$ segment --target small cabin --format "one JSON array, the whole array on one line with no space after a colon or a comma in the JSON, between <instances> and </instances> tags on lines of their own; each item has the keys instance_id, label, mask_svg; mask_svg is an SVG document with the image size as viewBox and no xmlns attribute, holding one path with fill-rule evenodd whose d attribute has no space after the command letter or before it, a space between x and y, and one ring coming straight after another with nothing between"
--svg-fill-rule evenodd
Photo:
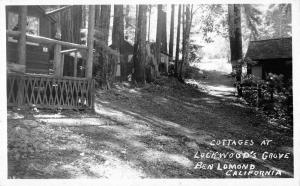
<instances>
[{"instance_id":1,"label":"small cabin","mask_svg":"<svg viewBox=\"0 0 300 186\"><path fill-rule=\"evenodd\" d=\"M27 57L26 62L26 66L23 70L28 73L45 74L49 74L49 69L51 68L51 64L50 60L53 60L53 46L51 49L49 46L38 43L26 41L26 46ZM40 6L28 6L27 9L26 32L28 34L36 36L41 36L49 38L54 38L55 32L55 24L56 22L54 17L50 15L46 15L45 10ZM20 6L6 6L6 29L10 31L18 31L19 29L18 21L19 17ZM8 64L13 64L17 63L18 57L17 45L18 41L15 37L7 37L7 60Z\"/></svg>"},{"instance_id":2,"label":"small cabin","mask_svg":"<svg viewBox=\"0 0 300 186\"><path fill-rule=\"evenodd\" d=\"M255 76L261 79L265 79L268 73L278 74L282 74L287 78L292 78L292 37L288 38L284 38L272 39L265 40L251 41L249 44L248 50L245 57L249 59L253 62L247 64L247 73Z\"/></svg>"}]
</instances>

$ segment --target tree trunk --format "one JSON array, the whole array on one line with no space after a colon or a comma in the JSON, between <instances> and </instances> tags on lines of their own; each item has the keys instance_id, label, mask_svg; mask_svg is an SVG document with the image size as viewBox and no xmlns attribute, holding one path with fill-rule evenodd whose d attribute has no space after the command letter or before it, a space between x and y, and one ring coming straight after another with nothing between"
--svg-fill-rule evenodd
<instances>
[{"instance_id":1,"label":"tree trunk","mask_svg":"<svg viewBox=\"0 0 300 186\"><path fill-rule=\"evenodd\" d=\"M79 44L81 42L80 39L80 30L82 26L82 22L81 22L83 15L84 12L81 10L83 10L82 6L78 5L75 5L70 8L64 11L60 12L61 18L61 37L62 41L66 41Z\"/></svg>"},{"instance_id":2,"label":"tree trunk","mask_svg":"<svg viewBox=\"0 0 300 186\"><path fill-rule=\"evenodd\" d=\"M175 5L172 5L171 14L170 32L169 47L169 52L170 60L174 59L173 58L173 50L174 34L174 11Z\"/></svg>"},{"instance_id":3,"label":"tree trunk","mask_svg":"<svg viewBox=\"0 0 300 186\"><path fill-rule=\"evenodd\" d=\"M58 21L60 25L60 35L61 33L60 37L58 33L57 37L64 41L80 44L81 42L81 36L80 31L82 27L83 8L81 5L75 5L70 8L65 10L58 13L58 16L60 16L60 18ZM60 76L73 74L73 72L74 66L73 68L74 63L68 63L67 61L65 64L63 58L61 61L60 73L59 71ZM61 46L61 50L64 50L68 48L64 46ZM85 69L85 74L87 74L87 69ZM86 35L87 37L87 32Z\"/></svg>"},{"instance_id":4,"label":"tree trunk","mask_svg":"<svg viewBox=\"0 0 300 186\"><path fill-rule=\"evenodd\" d=\"M95 30L99 31L102 34L98 35L96 33L95 38L96 40L103 41L107 46L108 44L109 32L110 20L111 6L109 5L102 5L97 7L96 11L97 10L101 12L99 14L99 12L95 15L99 15L96 18ZM107 53L104 53L103 49L98 45L96 43L96 51L99 55L98 59L98 63L95 68L95 75L96 79L101 86L101 87L105 89L110 87L111 86L109 80L110 78L108 77L109 71L109 65L108 60ZM100 9L101 6L101 11Z\"/></svg>"},{"instance_id":5,"label":"tree trunk","mask_svg":"<svg viewBox=\"0 0 300 186\"><path fill-rule=\"evenodd\" d=\"M156 38L156 57L158 65L160 65L161 59L161 41L162 33L161 35L162 29L162 21L161 17L162 13L162 5L157 5L157 21Z\"/></svg>"},{"instance_id":6,"label":"tree trunk","mask_svg":"<svg viewBox=\"0 0 300 186\"><path fill-rule=\"evenodd\" d=\"M236 78L236 84L237 88L238 96L242 96L242 91L240 86L242 73L242 56L243 58L242 49L242 44L241 23L241 10L240 5L235 4L231 6L229 3L228 7L229 35L230 42L231 60L232 67L234 72L235 72Z\"/></svg>"},{"instance_id":7,"label":"tree trunk","mask_svg":"<svg viewBox=\"0 0 300 186\"><path fill-rule=\"evenodd\" d=\"M190 32L192 21L192 15L193 15L191 11L193 7L192 5L185 5L183 15L183 34L182 45L183 43L182 52L182 61L180 65L178 80L183 81L183 75L184 69L188 64L189 54Z\"/></svg>"},{"instance_id":8,"label":"tree trunk","mask_svg":"<svg viewBox=\"0 0 300 186\"><path fill-rule=\"evenodd\" d=\"M168 53L167 42L167 28L166 30L167 24L167 14L165 8L166 10L166 6L164 4L164 7L161 12L161 16L160 19L162 19L161 26L162 29L161 32L162 51L165 51L163 52Z\"/></svg>"},{"instance_id":9,"label":"tree trunk","mask_svg":"<svg viewBox=\"0 0 300 186\"><path fill-rule=\"evenodd\" d=\"M133 79L138 83L144 84L145 80L145 73L146 53L146 32L147 16L146 18L147 5L139 5L138 17L136 29L136 41L134 45L134 54L133 58L134 62L134 70Z\"/></svg>"},{"instance_id":10,"label":"tree trunk","mask_svg":"<svg viewBox=\"0 0 300 186\"><path fill-rule=\"evenodd\" d=\"M125 38L129 38L129 33L130 35L129 31L130 25L130 14L129 16L130 10L130 5L126 5L125 10L124 21L125 19Z\"/></svg>"},{"instance_id":11,"label":"tree trunk","mask_svg":"<svg viewBox=\"0 0 300 186\"><path fill-rule=\"evenodd\" d=\"M126 78L126 67L125 60L123 54L123 50L124 34L124 22L123 5L114 5L114 15L113 24L112 43L112 47L119 52L120 52L120 64L117 64L117 66L120 65L120 80L125 80Z\"/></svg>"},{"instance_id":12,"label":"tree trunk","mask_svg":"<svg viewBox=\"0 0 300 186\"><path fill-rule=\"evenodd\" d=\"M181 18L181 5L179 5L178 12L178 17L177 32L176 46L176 50L175 65L175 77L178 77L178 72L179 56L179 50L180 38L180 34L181 20L180 22Z\"/></svg>"},{"instance_id":13,"label":"tree trunk","mask_svg":"<svg viewBox=\"0 0 300 186\"><path fill-rule=\"evenodd\" d=\"M136 28L138 28L137 27L138 23L138 15L139 11L138 13L139 7L139 5L136 5L136 10L135 23L135 28ZM134 30L136 31L135 32L134 43L136 43L137 36L137 32L136 29Z\"/></svg>"},{"instance_id":14,"label":"tree trunk","mask_svg":"<svg viewBox=\"0 0 300 186\"><path fill-rule=\"evenodd\" d=\"M187 5L183 5L182 16L182 60L180 64L179 65L179 71L178 78L181 82L183 79L182 75L183 69L183 65L185 57L186 45L185 43L186 39L185 41L186 35L186 19L185 15L186 13L185 8L186 8L185 6Z\"/></svg>"},{"instance_id":15,"label":"tree trunk","mask_svg":"<svg viewBox=\"0 0 300 186\"><path fill-rule=\"evenodd\" d=\"M150 42L150 34L151 20L151 13L152 5L149 5L149 14L148 27L148 42Z\"/></svg>"}]
</instances>

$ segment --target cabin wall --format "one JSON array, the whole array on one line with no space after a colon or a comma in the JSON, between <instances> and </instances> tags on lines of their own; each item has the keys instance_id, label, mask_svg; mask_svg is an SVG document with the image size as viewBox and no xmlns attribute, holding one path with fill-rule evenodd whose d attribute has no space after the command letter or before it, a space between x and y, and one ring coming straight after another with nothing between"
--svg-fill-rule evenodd
<instances>
[{"instance_id":1,"label":"cabin wall","mask_svg":"<svg viewBox=\"0 0 300 186\"><path fill-rule=\"evenodd\" d=\"M49 53L43 51L43 47L42 46L28 45L27 43L26 48L26 72L31 73L35 73L48 74L49 72L50 65L49 60ZM17 43L11 42L7 42L7 61L9 62L16 63L18 59L17 52Z\"/></svg>"},{"instance_id":2,"label":"cabin wall","mask_svg":"<svg viewBox=\"0 0 300 186\"><path fill-rule=\"evenodd\" d=\"M260 65L255 65L257 66L253 66L251 70L252 74L253 75L258 78L261 79L262 79L262 74L263 76L262 71L262 66Z\"/></svg>"}]
</instances>

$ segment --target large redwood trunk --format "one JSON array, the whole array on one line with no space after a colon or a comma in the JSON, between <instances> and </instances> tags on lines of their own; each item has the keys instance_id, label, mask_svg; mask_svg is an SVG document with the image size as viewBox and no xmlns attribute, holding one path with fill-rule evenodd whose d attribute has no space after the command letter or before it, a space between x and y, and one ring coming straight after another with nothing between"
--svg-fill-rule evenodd
<instances>
[{"instance_id":1,"label":"large redwood trunk","mask_svg":"<svg viewBox=\"0 0 300 186\"><path fill-rule=\"evenodd\" d=\"M184 5L183 12L183 16L182 14L183 20L183 28L182 51L182 61L180 64L178 79L181 81L183 81L184 75L184 68L188 65L189 51L190 36L190 32L192 21L192 11L193 5Z\"/></svg>"},{"instance_id":2,"label":"large redwood trunk","mask_svg":"<svg viewBox=\"0 0 300 186\"><path fill-rule=\"evenodd\" d=\"M121 53L120 58L120 63L121 77L120 75L121 80L125 80L126 78L126 71L125 56L121 55L123 54L122 48L124 40L124 20L123 5L114 5L114 13L113 26L112 41L112 45L113 49L114 49Z\"/></svg>"},{"instance_id":3,"label":"large redwood trunk","mask_svg":"<svg viewBox=\"0 0 300 186\"><path fill-rule=\"evenodd\" d=\"M110 20L111 6L109 5L102 5L96 7L96 19L95 30L99 31L102 34L97 34L95 35L95 39L103 42L107 45L108 45L109 32ZM113 69L110 68L114 68L114 65L112 64L109 65L107 55L96 42L95 49L96 47L96 51L98 54L98 60L95 60L99 63L96 65L95 72L95 76L102 88L109 88L111 83L113 83L108 80L113 79L108 75L112 73L108 73Z\"/></svg>"},{"instance_id":4,"label":"large redwood trunk","mask_svg":"<svg viewBox=\"0 0 300 186\"><path fill-rule=\"evenodd\" d=\"M161 20L162 12L162 5L160 4L161 5L157 5L157 21L156 38L156 57L158 65L159 65L161 60L160 61L161 57L161 51L162 33L161 35L162 31L162 18Z\"/></svg>"},{"instance_id":5,"label":"large redwood trunk","mask_svg":"<svg viewBox=\"0 0 300 186\"><path fill-rule=\"evenodd\" d=\"M147 16L146 18L147 5L139 5L138 13L138 17L136 29L136 37L134 47L134 54L133 58L134 62L134 69L133 78L137 83L142 84L145 82L145 73L146 53L146 30Z\"/></svg>"},{"instance_id":6,"label":"large redwood trunk","mask_svg":"<svg viewBox=\"0 0 300 186\"><path fill-rule=\"evenodd\" d=\"M229 35L230 43L231 59L232 69L236 76L236 81L238 96L242 96L242 91L240 86L242 73L242 56L243 58L242 49L242 43L241 22L241 9L240 5L235 4L233 5L229 4L228 7L228 13Z\"/></svg>"},{"instance_id":7,"label":"large redwood trunk","mask_svg":"<svg viewBox=\"0 0 300 186\"><path fill-rule=\"evenodd\" d=\"M61 39L64 41L66 41L79 44L81 42L80 39L80 29L83 27L82 22L83 10L82 6L78 5L75 5L70 8L61 12L60 11L61 20L60 18L61 32Z\"/></svg>"}]
</instances>

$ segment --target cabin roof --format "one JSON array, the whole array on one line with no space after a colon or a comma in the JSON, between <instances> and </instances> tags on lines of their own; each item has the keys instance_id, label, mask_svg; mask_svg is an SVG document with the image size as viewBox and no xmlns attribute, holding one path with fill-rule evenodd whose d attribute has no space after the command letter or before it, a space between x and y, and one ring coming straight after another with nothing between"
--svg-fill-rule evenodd
<instances>
[{"instance_id":1,"label":"cabin roof","mask_svg":"<svg viewBox=\"0 0 300 186\"><path fill-rule=\"evenodd\" d=\"M257 60L278 59L291 59L292 57L292 37L288 37L290 38L281 38L264 40L252 41L250 41L247 53L246 52L246 57L247 57L253 60Z\"/></svg>"}]
</instances>

